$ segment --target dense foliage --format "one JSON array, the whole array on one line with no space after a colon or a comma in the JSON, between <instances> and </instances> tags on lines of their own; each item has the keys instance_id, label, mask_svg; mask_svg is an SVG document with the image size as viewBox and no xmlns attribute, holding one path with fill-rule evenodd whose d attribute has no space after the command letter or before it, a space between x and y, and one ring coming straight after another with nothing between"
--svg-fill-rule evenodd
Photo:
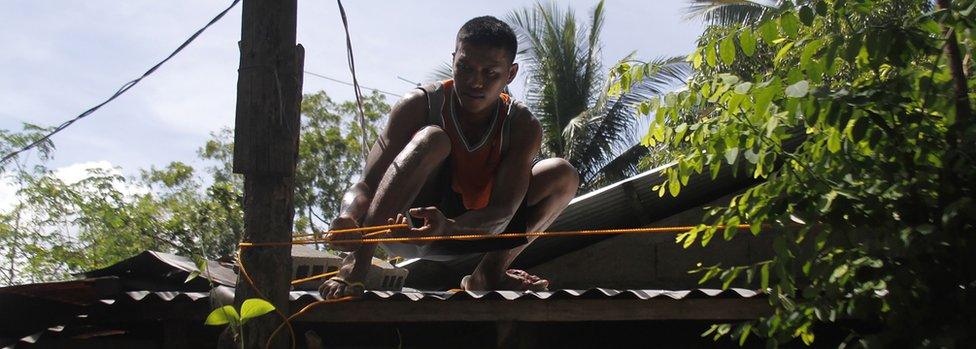
<instances>
[{"instance_id":1,"label":"dense foliage","mask_svg":"<svg viewBox=\"0 0 976 349\"><path fill-rule=\"evenodd\" d=\"M974 1L956 1L952 9L935 10L927 1L889 0L786 1L707 28L690 60L697 71L685 89L641 104L639 109L656 117L644 142L668 144L678 164L666 170L667 182L658 188L661 195L678 195L692 174L710 172L714 177L722 167L731 167L736 174L765 180L733 198L728 206L711 209L704 225L677 237L682 245L706 244L717 235L727 239L742 233L719 225L752 224L752 234L770 234L775 258L752 265L705 267L703 280L719 277L726 285L749 280L767 292L774 312L761 320L743 324L714 326L707 335L734 335L743 342L751 334L763 335L772 346L793 341L814 344L818 328L841 332L837 340L857 345L963 347L974 339L971 330L976 327L976 261L973 257L976 209L972 194L976 180L976 125L960 105L972 103L973 93L957 102L955 82L973 91L972 56L976 40ZM639 73L642 65L622 64L613 69L623 91L629 85L620 77ZM944 46L957 41L962 51L953 57L944 53ZM964 65L957 74L949 68L953 62ZM745 1L698 1L702 3L749 3Z\"/></svg>"},{"instance_id":2,"label":"dense foliage","mask_svg":"<svg viewBox=\"0 0 976 349\"><path fill-rule=\"evenodd\" d=\"M3 257L0 284L5 285L66 279L69 274L106 266L145 250L165 251L190 256L217 258L232 253L243 232L242 177L232 173L233 137L230 128L216 132L198 152L199 158L211 166L201 171L184 162L172 162L162 167L142 170L137 178L125 178L119 169L91 169L82 180L67 182L45 165L55 146L49 141L30 154L38 155L32 160L24 156L2 165L0 175L17 189L13 207L0 208L0 253ZM328 223L337 213L341 195L360 170L361 145L358 138L362 130L354 120L355 102L334 103L324 92L304 96L299 162L296 177L296 230L306 233ZM39 138L49 130L26 124L20 133L0 129L0 152L7 153ZM380 94L374 94L364 99L368 135L375 140L376 130L374 125L391 110Z\"/></svg>"}]
</instances>

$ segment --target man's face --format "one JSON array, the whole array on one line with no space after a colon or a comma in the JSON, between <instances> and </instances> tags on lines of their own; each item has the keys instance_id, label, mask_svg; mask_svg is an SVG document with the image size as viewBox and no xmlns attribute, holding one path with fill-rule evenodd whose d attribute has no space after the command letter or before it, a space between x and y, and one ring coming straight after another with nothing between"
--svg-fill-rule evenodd
<instances>
[{"instance_id":1,"label":"man's face","mask_svg":"<svg viewBox=\"0 0 976 349\"><path fill-rule=\"evenodd\" d=\"M462 107L469 112L481 112L494 105L498 98L499 93L515 78L519 66L511 62L510 58L505 49L480 45L459 42L454 54L453 65L455 87Z\"/></svg>"}]
</instances>

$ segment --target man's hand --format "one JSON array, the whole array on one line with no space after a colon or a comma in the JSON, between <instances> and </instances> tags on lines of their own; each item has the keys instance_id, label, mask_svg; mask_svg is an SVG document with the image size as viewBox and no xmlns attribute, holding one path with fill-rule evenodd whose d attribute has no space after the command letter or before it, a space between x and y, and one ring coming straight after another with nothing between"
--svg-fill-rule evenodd
<instances>
[{"instance_id":1,"label":"man's hand","mask_svg":"<svg viewBox=\"0 0 976 349\"><path fill-rule=\"evenodd\" d=\"M454 229L454 221L445 217L443 213L436 207L425 207L423 208L414 208L409 211L411 216L424 219L424 225L419 228L411 228L411 235L418 236L443 236L450 232Z\"/></svg>"},{"instance_id":2,"label":"man's hand","mask_svg":"<svg viewBox=\"0 0 976 349\"><path fill-rule=\"evenodd\" d=\"M350 217L340 215L333 220L329 230L336 230L358 228L360 227L356 220ZM348 233L329 234L325 237L331 241L354 240L360 240L362 237L362 232L346 232ZM360 247L361 243L339 243L335 244L331 244L331 247L341 251L348 252L354 251Z\"/></svg>"}]
</instances>

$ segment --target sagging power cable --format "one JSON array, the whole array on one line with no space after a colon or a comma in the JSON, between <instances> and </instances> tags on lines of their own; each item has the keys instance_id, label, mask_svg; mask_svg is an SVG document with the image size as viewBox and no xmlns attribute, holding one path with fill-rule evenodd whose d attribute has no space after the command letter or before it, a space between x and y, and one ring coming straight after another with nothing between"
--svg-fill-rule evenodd
<instances>
[{"instance_id":1,"label":"sagging power cable","mask_svg":"<svg viewBox=\"0 0 976 349\"><path fill-rule=\"evenodd\" d=\"M347 17L343 6L341 0L337 0L337 2L341 17L345 33L347 50L348 65L352 76L354 89L359 115L359 121L361 129L362 153L363 161L364 165L367 162L368 154L370 150L368 145L367 136L367 131L364 113L364 109L362 103L362 97L356 74L353 50L348 25Z\"/></svg>"},{"instance_id":2,"label":"sagging power cable","mask_svg":"<svg viewBox=\"0 0 976 349\"><path fill-rule=\"evenodd\" d=\"M164 64L185 48L207 29L222 18L227 13L238 4L242 0L234 0L228 7L219 13L205 25L194 33L165 58L150 68L139 77L124 84L113 94L109 98L98 104L90 108L73 118L64 122L42 137L22 148L5 155L0 160L0 164L4 163L22 153L46 141L54 135L68 127L77 121L90 115L102 107L128 91L145 78L153 73Z\"/></svg>"},{"instance_id":3,"label":"sagging power cable","mask_svg":"<svg viewBox=\"0 0 976 349\"><path fill-rule=\"evenodd\" d=\"M356 86L352 83L348 82L338 79L305 70L304 72L305 74L320 78L341 84L354 87ZM401 96L392 92L386 91L380 89L368 87L364 85L360 85L361 88L368 90L374 91L394 97L399 98Z\"/></svg>"}]
</instances>

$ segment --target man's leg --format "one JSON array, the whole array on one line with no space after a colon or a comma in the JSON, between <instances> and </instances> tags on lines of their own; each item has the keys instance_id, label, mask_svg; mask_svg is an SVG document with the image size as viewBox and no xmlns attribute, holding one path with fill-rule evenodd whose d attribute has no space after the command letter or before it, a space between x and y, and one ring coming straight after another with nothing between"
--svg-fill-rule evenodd
<instances>
[{"instance_id":1,"label":"man's leg","mask_svg":"<svg viewBox=\"0 0 976 349\"><path fill-rule=\"evenodd\" d=\"M541 161L532 168L532 175L526 197L526 231L537 232L546 230L575 196L579 185L579 178L577 170L565 160L560 158L552 158ZM471 290L518 289L541 289L548 286L548 281L527 274L507 273L507 269L515 259L536 237L530 237L529 242L513 249L486 253L464 287Z\"/></svg>"},{"instance_id":2,"label":"man's leg","mask_svg":"<svg viewBox=\"0 0 976 349\"><path fill-rule=\"evenodd\" d=\"M389 166L375 191L369 208L363 222L363 226L385 225L389 219L405 211L418 195L428 178L437 172L450 153L451 143L446 133L438 127L428 126L417 132L412 139ZM346 289L349 284L365 280L376 246L375 244L365 244L346 256L337 276L343 281L329 280L319 288L324 298L336 298L352 292Z\"/></svg>"}]
</instances>

